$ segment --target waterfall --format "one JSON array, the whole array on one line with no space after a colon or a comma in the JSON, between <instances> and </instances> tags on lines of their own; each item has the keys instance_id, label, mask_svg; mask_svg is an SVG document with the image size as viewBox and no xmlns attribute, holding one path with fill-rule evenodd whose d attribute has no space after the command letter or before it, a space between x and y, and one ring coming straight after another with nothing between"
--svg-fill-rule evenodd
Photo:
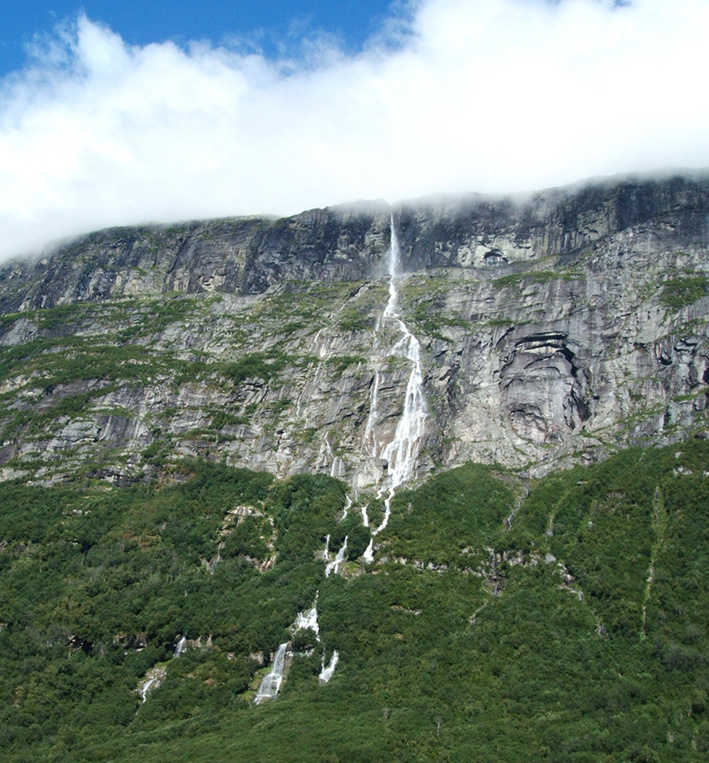
<instances>
[{"instance_id":1,"label":"waterfall","mask_svg":"<svg viewBox=\"0 0 709 763\"><path fill-rule=\"evenodd\" d=\"M166 669L165 665L160 665L152 668L148 671L142 681L139 682L138 691L141 698L141 704L145 703L150 692L160 687L164 681L166 676Z\"/></svg>"},{"instance_id":2,"label":"waterfall","mask_svg":"<svg viewBox=\"0 0 709 763\"><path fill-rule=\"evenodd\" d=\"M388 300L375 329L375 339L383 325L390 323L399 335L386 355L401 358L411 364L404 397L402 413L390 442L380 446L376 431L380 419L379 400L382 373L376 369L370 392L370 407L363 438L364 448L370 459L380 458L386 462L386 476L379 478L378 499L383 499L384 516L378 527L371 532L371 539L363 557L368 562L374 561L374 537L387 527L391 511L391 502L398 487L413 477L422 440L424 435L427 411L423 388L423 374L419 341L409 329L398 310L398 281L400 277L400 249L392 214L391 219L391 241L388 260L389 288ZM254 700L255 705L271 699L277 695L283 679L288 643L280 644L273 661L272 669L262 680ZM291 629L293 633L310 628L319 639L317 600L310 610L298 613ZM347 557L348 535L332 561L328 562L330 535L326 536L323 557L326 562L325 577L339 572ZM326 432L322 441L326 456L331 458L330 475L337 478L343 474L343 460L334 453ZM332 677L339 659L338 651L334 650L327 666L323 652L319 680L326 684ZM366 504L360 507L364 527L371 526ZM345 519L354 501L348 494L341 518ZM319 331L315 338L316 345L320 335ZM319 364L315 376L316 380L320 368Z\"/></svg>"},{"instance_id":3,"label":"waterfall","mask_svg":"<svg viewBox=\"0 0 709 763\"><path fill-rule=\"evenodd\" d=\"M388 463L388 480L390 489L394 489L410 479L413 474L423 434L426 415L426 406L423 391L423 377L420 356L420 344L414 335L410 333L403 322L397 319L406 335L394 348L392 354L396 353L399 347L405 348L405 357L413 363L406 389L403 414L397 425L394 439L382 450L382 456Z\"/></svg>"},{"instance_id":4,"label":"waterfall","mask_svg":"<svg viewBox=\"0 0 709 763\"><path fill-rule=\"evenodd\" d=\"M341 456L334 456L331 467L330 472L330 476L335 478L339 478L343 476L344 472L344 467Z\"/></svg>"},{"instance_id":5,"label":"waterfall","mask_svg":"<svg viewBox=\"0 0 709 763\"><path fill-rule=\"evenodd\" d=\"M399 277L400 259L400 250L392 215L391 226L391 241L389 263L389 298L383 314L383 320L390 319L395 322L402 336L392 349L389 354L407 359L412 364L406 388L403 413L398 423L393 440L382 449L381 456L388 462L388 475L387 480L390 496L397 487L410 479L413 475L420 446L424 433L424 426L427 413L423 389L423 375L420 354L420 343L397 312L398 293L396 284Z\"/></svg>"},{"instance_id":6,"label":"waterfall","mask_svg":"<svg viewBox=\"0 0 709 763\"><path fill-rule=\"evenodd\" d=\"M317 609L317 603L319 595L319 590L316 594L315 601L312 608L303 613L299 612L292 627L292 631L296 632L300 630L312 629L319 641L319 629Z\"/></svg>"},{"instance_id":7,"label":"waterfall","mask_svg":"<svg viewBox=\"0 0 709 763\"><path fill-rule=\"evenodd\" d=\"M179 658L182 654L184 652L187 640L185 635L183 635L178 642L175 648L173 655L174 658Z\"/></svg>"},{"instance_id":8,"label":"waterfall","mask_svg":"<svg viewBox=\"0 0 709 763\"><path fill-rule=\"evenodd\" d=\"M377 498L384 498L384 517L379 526L372 531L372 539L363 557L369 562L373 561L373 538L387 526L390 515L390 505L397 488L409 480L414 474L421 443L424 434L427 411L423 388L423 374L420 353L420 343L408 327L398 312L398 295L397 282L400 276L400 249L392 214L391 221L391 241L388 266L389 278L389 297L382 316L382 322L393 321L401 336L387 354L404 358L410 362L411 368L406 388L402 415L398 422L393 439L380 450L379 455L387 464L387 474L378 491ZM376 442L374 427L378 413L378 402L379 376L377 372L370 399L370 412L365 431L365 445L370 440L376 454Z\"/></svg>"},{"instance_id":9,"label":"waterfall","mask_svg":"<svg viewBox=\"0 0 709 763\"><path fill-rule=\"evenodd\" d=\"M155 685L159 685L159 678L150 678L144 683L140 687L141 703L145 703L147 699L148 694Z\"/></svg>"},{"instance_id":10,"label":"waterfall","mask_svg":"<svg viewBox=\"0 0 709 763\"><path fill-rule=\"evenodd\" d=\"M345 562L346 556L348 536L346 536L343 545L337 553L335 560L326 565L325 574L327 578L333 572L338 573L340 565L341 565Z\"/></svg>"},{"instance_id":11,"label":"waterfall","mask_svg":"<svg viewBox=\"0 0 709 763\"><path fill-rule=\"evenodd\" d=\"M314 631L317 636L319 633L319 626L317 616L317 610L314 606L313 608L304 613L298 613L294 626L296 631L310 629Z\"/></svg>"},{"instance_id":12,"label":"waterfall","mask_svg":"<svg viewBox=\"0 0 709 763\"><path fill-rule=\"evenodd\" d=\"M319 676L320 682L327 683L332 677L339 659L338 651L334 650L327 668L325 665L325 653L323 652L321 667L322 666Z\"/></svg>"},{"instance_id":13,"label":"waterfall","mask_svg":"<svg viewBox=\"0 0 709 763\"><path fill-rule=\"evenodd\" d=\"M343 512L342 519L343 521L347 518L349 510L353 504L353 500L348 493L346 496L345 504L343 508Z\"/></svg>"},{"instance_id":14,"label":"waterfall","mask_svg":"<svg viewBox=\"0 0 709 763\"><path fill-rule=\"evenodd\" d=\"M275 655L271 670L262 680L253 703L258 705L268 700L275 698L280 688L283 679L288 641L280 645Z\"/></svg>"}]
</instances>

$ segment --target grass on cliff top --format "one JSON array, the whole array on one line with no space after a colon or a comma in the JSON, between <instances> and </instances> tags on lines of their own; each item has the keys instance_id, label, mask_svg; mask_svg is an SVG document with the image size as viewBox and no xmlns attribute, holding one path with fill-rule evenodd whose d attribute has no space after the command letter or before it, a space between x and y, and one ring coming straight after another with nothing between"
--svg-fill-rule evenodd
<instances>
[{"instance_id":1,"label":"grass on cliff top","mask_svg":"<svg viewBox=\"0 0 709 763\"><path fill-rule=\"evenodd\" d=\"M508 531L504 522L516 504L511 488L487 467L471 465L440 474L416 490L397 493L389 527L379 535L379 562L369 569L350 562L348 578L324 575L324 563L316 558L329 533L332 550L362 529L358 511L338 523L345 500L345 486L329 477L300 475L281 482L267 475L197 462L184 464L161 485L38 488L15 483L0 483L0 738L6 760L212 760L579 761L689 761L703 759L709 751L709 684L707 646L709 541L704 520L709 507L709 442L694 441L664 449L629 450L591 468L578 468L533 482ZM250 703L262 651L267 661L279 643L291 639L297 650L277 699L257 708ZM222 561L211 575L202 562L214 558L229 510L251 507L223 548ZM135 688L150 667L166 663L168 679L141 704ZM312 606L316 594L320 635L288 631L296 615ZM341 657L331 683L322 686L316 676L335 648ZM178 659L170 658L180 635L202 640ZM267 573L255 568L272 544L279 555Z\"/></svg>"}]
</instances>

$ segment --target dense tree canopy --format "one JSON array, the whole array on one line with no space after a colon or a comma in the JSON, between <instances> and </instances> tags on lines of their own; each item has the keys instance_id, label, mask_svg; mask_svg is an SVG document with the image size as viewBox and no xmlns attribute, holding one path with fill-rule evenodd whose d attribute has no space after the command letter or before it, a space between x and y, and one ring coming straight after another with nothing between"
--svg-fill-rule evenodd
<instances>
[{"instance_id":1,"label":"dense tree canopy","mask_svg":"<svg viewBox=\"0 0 709 763\"><path fill-rule=\"evenodd\" d=\"M470 463L396 496L390 525L378 538L374 565L356 558L369 540L357 512L342 520L346 487L333 478L302 475L280 482L267 475L197 461L155 484L108 488L100 482L54 488L0 483L0 743L7 760L402 760L680 761L701 759L709 750L707 650L707 513L709 509L708 444L697 440L672 449L627 450L596 466L559 473L525 486L510 474ZM250 702L276 647L289 640L293 655L279 697L258 707ZM338 574L324 575L326 536L337 549L347 533L356 549ZM292 623L317 600L320 631L293 632ZM149 669L165 667L165 681L142 701L138 688ZM340 660L330 683L318 682L322 663L337 648ZM183 635L188 645L178 659L172 654Z\"/></svg>"}]
</instances>

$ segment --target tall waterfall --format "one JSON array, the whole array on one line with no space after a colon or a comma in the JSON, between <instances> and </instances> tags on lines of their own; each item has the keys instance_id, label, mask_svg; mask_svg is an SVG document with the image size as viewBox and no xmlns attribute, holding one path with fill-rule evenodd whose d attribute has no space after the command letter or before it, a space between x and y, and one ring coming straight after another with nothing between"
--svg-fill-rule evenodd
<instances>
[{"instance_id":1,"label":"tall waterfall","mask_svg":"<svg viewBox=\"0 0 709 763\"><path fill-rule=\"evenodd\" d=\"M423 388L423 374L420 354L420 344L403 319L398 308L398 282L401 277L400 249L392 214L391 219L391 239L388 262L389 284L389 297L375 331L375 348L378 343L377 335L383 326L392 326L396 340L385 355L402 359L411 364L403 402L403 410L390 442L379 444L376 431L380 421L379 395L383 373L376 369L370 395L370 406L363 439L364 448L371 459L380 459L386 462L386 476L379 478L378 499L383 499L384 515L380 524L371 531L371 540L364 554L365 561L374 561L374 538L387 527L391 511L391 502L398 487L413 478L424 433L427 411ZM273 661L272 669L261 681L254 703L260 704L277 696L282 682L285 668L288 642L279 646ZM334 557L330 562L330 535L326 535L325 550L318 555L326 562L325 577L339 573L347 558L348 535ZM310 610L298 613L291 632L312 629L320 641L316 602ZM327 665L324 651L319 678L325 684L332 678L339 659L338 651L334 650ZM332 457L330 473L333 477L341 476L342 462L333 452L326 434L323 441L328 456ZM360 507L364 526L369 528L370 522L366 504ZM354 502L348 494L343 513L343 520Z\"/></svg>"},{"instance_id":2,"label":"tall waterfall","mask_svg":"<svg viewBox=\"0 0 709 763\"><path fill-rule=\"evenodd\" d=\"M280 688L283 678L285 667L286 654L288 646L288 641L280 645L274 658L271 670L262 680L253 703L258 705L268 700L275 698Z\"/></svg>"},{"instance_id":3,"label":"tall waterfall","mask_svg":"<svg viewBox=\"0 0 709 763\"><path fill-rule=\"evenodd\" d=\"M427 411L423 388L423 375L420 354L420 343L403 320L398 310L398 295L397 282L400 277L400 249L392 214L391 221L391 243L389 251L389 298L382 316L382 324L391 321L401 335L387 355L400 357L410 361L411 367L405 394L403 413L397 425L393 439L378 451L379 456L387 463L387 475L380 486L377 497L384 498L384 516L382 522L372 533L372 539L364 555L367 561L373 561L373 538L387 526L390 515L390 504L397 488L413 476L422 439L424 434ZM371 452L377 453L377 445L374 431L378 410L379 374L376 374L370 400L370 413L365 433L365 445L368 438L371 443Z\"/></svg>"}]
</instances>

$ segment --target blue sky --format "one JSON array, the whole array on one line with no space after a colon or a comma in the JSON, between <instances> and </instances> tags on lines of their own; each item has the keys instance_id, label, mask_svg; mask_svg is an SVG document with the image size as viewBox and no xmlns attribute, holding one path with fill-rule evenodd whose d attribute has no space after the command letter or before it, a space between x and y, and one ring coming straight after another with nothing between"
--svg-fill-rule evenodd
<instances>
[{"instance_id":1,"label":"blue sky","mask_svg":"<svg viewBox=\"0 0 709 763\"><path fill-rule=\"evenodd\" d=\"M357 50L378 27L388 13L390 3L384 0L179 0L144 2L89 0L0 0L0 75L22 67L26 59L26 49L37 35L50 34L59 21L75 19L82 10L92 20L108 25L129 44L138 45L171 40L183 45L191 40L208 39L218 44L236 37L245 38L260 46L269 56L277 55L280 46L296 44L300 35L320 31L334 36L349 51Z\"/></svg>"},{"instance_id":2,"label":"blue sky","mask_svg":"<svg viewBox=\"0 0 709 763\"><path fill-rule=\"evenodd\" d=\"M397 201L442 193L531 191L599 176L683 168L709 168L709 104L705 85L709 64L709 0L452 0L399 0L395 3L331 2L90 2L0 0L0 259L39 251L64 238L108 226L251 214L291 215L306 209L366 199Z\"/></svg>"}]
</instances>

